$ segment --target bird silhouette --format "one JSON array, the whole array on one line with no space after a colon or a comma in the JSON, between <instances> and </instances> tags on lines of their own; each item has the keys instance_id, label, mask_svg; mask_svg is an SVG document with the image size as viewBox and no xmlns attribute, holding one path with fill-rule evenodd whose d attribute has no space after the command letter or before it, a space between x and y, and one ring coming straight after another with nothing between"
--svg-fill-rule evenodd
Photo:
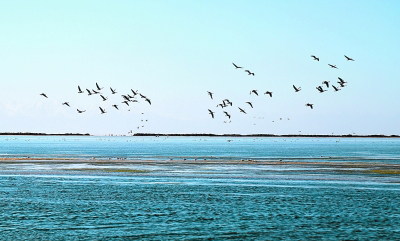
<instances>
[{"instance_id":1,"label":"bird silhouette","mask_svg":"<svg viewBox=\"0 0 400 241\"><path fill-rule=\"evenodd\" d=\"M335 92L339 91L340 89L336 87L333 85L332 86Z\"/></svg>"},{"instance_id":2,"label":"bird silhouette","mask_svg":"<svg viewBox=\"0 0 400 241\"><path fill-rule=\"evenodd\" d=\"M212 98L210 99L213 99L213 93L209 91L207 91L208 95Z\"/></svg>"},{"instance_id":3,"label":"bird silhouette","mask_svg":"<svg viewBox=\"0 0 400 241\"><path fill-rule=\"evenodd\" d=\"M101 93L97 91L92 89L93 94L99 94Z\"/></svg>"},{"instance_id":4,"label":"bird silhouette","mask_svg":"<svg viewBox=\"0 0 400 241\"><path fill-rule=\"evenodd\" d=\"M80 113L86 112L86 110L82 111L78 109L77 108L77 112Z\"/></svg>"},{"instance_id":5,"label":"bird silhouette","mask_svg":"<svg viewBox=\"0 0 400 241\"><path fill-rule=\"evenodd\" d=\"M118 105L114 104L115 105L111 105L118 110L119 110L118 107Z\"/></svg>"},{"instance_id":6,"label":"bird silhouette","mask_svg":"<svg viewBox=\"0 0 400 241\"><path fill-rule=\"evenodd\" d=\"M146 98L145 97L145 101L147 101L151 106L151 102L150 99Z\"/></svg>"},{"instance_id":7,"label":"bird silhouette","mask_svg":"<svg viewBox=\"0 0 400 241\"><path fill-rule=\"evenodd\" d=\"M317 86L316 89L321 93L325 92L327 90L323 90L322 86Z\"/></svg>"},{"instance_id":8,"label":"bird silhouette","mask_svg":"<svg viewBox=\"0 0 400 241\"><path fill-rule=\"evenodd\" d=\"M323 81L322 84L324 84L328 87L326 88L329 88L329 82L331 81Z\"/></svg>"},{"instance_id":9,"label":"bird silhouette","mask_svg":"<svg viewBox=\"0 0 400 241\"><path fill-rule=\"evenodd\" d=\"M337 65L327 64L332 68L339 69L335 66Z\"/></svg>"},{"instance_id":10,"label":"bird silhouette","mask_svg":"<svg viewBox=\"0 0 400 241\"><path fill-rule=\"evenodd\" d=\"M124 101L120 103L124 103L128 106L129 106L129 102L128 101Z\"/></svg>"},{"instance_id":11,"label":"bird silhouette","mask_svg":"<svg viewBox=\"0 0 400 241\"><path fill-rule=\"evenodd\" d=\"M310 56L315 60L319 61L319 58L313 55Z\"/></svg>"},{"instance_id":12,"label":"bird silhouette","mask_svg":"<svg viewBox=\"0 0 400 241\"><path fill-rule=\"evenodd\" d=\"M97 82L96 81L96 84L97 90L101 91L100 90L104 88L102 86L101 89Z\"/></svg>"},{"instance_id":13,"label":"bird silhouette","mask_svg":"<svg viewBox=\"0 0 400 241\"><path fill-rule=\"evenodd\" d=\"M295 92L299 92L301 89L301 87L299 87L297 88L294 84L293 87L295 91Z\"/></svg>"},{"instance_id":14,"label":"bird silhouette","mask_svg":"<svg viewBox=\"0 0 400 241\"><path fill-rule=\"evenodd\" d=\"M136 92L132 89L131 88L132 93L136 96L138 94L138 90L136 90Z\"/></svg>"},{"instance_id":15,"label":"bird silhouette","mask_svg":"<svg viewBox=\"0 0 400 241\"><path fill-rule=\"evenodd\" d=\"M269 97L272 97L272 93L274 92L267 91L263 94L267 94L271 96Z\"/></svg>"},{"instance_id":16,"label":"bird silhouette","mask_svg":"<svg viewBox=\"0 0 400 241\"><path fill-rule=\"evenodd\" d=\"M102 96L104 95L100 95L104 102L105 101L109 98Z\"/></svg>"},{"instance_id":17,"label":"bird silhouette","mask_svg":"<svg viewBox=\"0 0 400 241\"><path fill-rule=\"evenodd\" d=\"M70 107L69 102L65 102L63 103L62 104L62 105L66 105L66 106Z\"/></svg>"},{"instance_id":18,"label":"bird silhouette","mask_svg":"<svg viewBox=\"0 0 400 241\"><path fill-rule=\"evenodd\" d=\"M106 110L101 107L99 107L99 108L101 112L101 114L108 113L105 111Z\"/></svg>"},{"instance_id":19,"label":"bird silhouette","mask_svg":"<svg viewBox=\"0 0 400 241\"><path fill-rule=\"evenodd\" d=\"M341 78L339 76L338 78L340 82L341 83L346 84L344 83L348 83Z\"/></svg>"},{"instance_id":20,"label":"bird silhouette","mask_svg":"<svg viewBox=\"0 0 400 241\"><path fill-rule=\"evenodd\" d=\"M78 86L78 93L84 93L81 89L79 85Z\"/></svg>"},{"instance_id":21,"label":"bird silhouette","mask_svg":"<svg viewBox=\"0 0 400 241\"><path fill-rule=\"evenodd\" d=\"M313 104L307 103L306 106L309 106L312 110L313 108Z\"/></svg>"},{"instance_id":22,"label":"bird silhouette","mask_svg":"<svg viewBox=\"0 0 400 241\"><path fill-rule=\"evenodd\" d=\"M116 94L117 93L115 88L114 91L110 86L110 89L112 93L112 94Z\"/></svg>"},{"instance_id":23,"label":"bird silhouette","mask_svg":"<svg viewBox=\"0 0 400 241\"><path fill-rule=\"evenodd\" d=\"M86 89L86 91L87 91L89 96L92 95L92 94L89 89Z\"/></svg>"},{"instance_id":24,"label":"bird silhouette","mask_svg":"<svg viewBox=\"0 0 400 241\"><path fill-rule=\"evenodd\" d=\"M214 112L209 109L208 108L209 113L212 117L213 119L214 117L214 113L216 112Z\"/></svg>"},{"instance_id":25,"label":"bird silhouette","mask_svg":"<svg viewBox=\"0 0 400 241\"><path fill-rule=\"evenodd\" d=\"M241 112L245 114L247 114L244 109L243 109L239 107L238 107L240 111Z\"/></svg>"},{"instance_id":26,"label":"bird silhouette","mask_svg":"<svg viewBox=\"0 0 400 241\"><path fill-rule=\"evenodd\" d=\"M258 93L257 90L251 90L250 92L250 96L252 92L253 93L257 95L258 97Z\"/></svg>"},{"instance_id":27,"label":"bird silhouette","mask_svg":"<svg viewBox=\"0 0 400 241\"><path fill-rule=\"evenodd\" d=\"M225 114L230 120L231 116L232 115L229 115L226 111L222 112L225 113Z\"/></svg>"},{"instance_id":28,"label":"bird silhouette","mask_svg":"<svg viewBox=\"0 0 400 241\"><path fill-rule=\"evenodd\" d=\"M235 64L235 63L232 63L236 69L241 68L243 68L238 66Z\"/></svg>"},{"instance_id":29,"label":"bird silhouette","mask_svg":"<svg viewBox=\"0 0 400 241\"><path fill-rule=\"evenodd\" d=\"M253 107L252 102L245 102L251 106L252 109Z\"/></svg>"},{"instance_id":30,"label":"bird silhouette","mask_svg":"<svg viewBox=\"0 0 400 241\"><path fill-rule=\"evenodd\" d=\"M353 61L355 60L345 55L344 56L347 60L348 61Z\"/></svg>"},{"instance_id":31,"label":"bird silhouette","mask_svg":"<svg viewBox=\"0 0 400 241\"><path fill-rule=\"evenodd\" d=\"M255 75L254 72L250 72L249 70L245 70L246 73L247 71L248 75L253 75L254 76Z\"/></svg>"},{"instance_id":32,"label":"bird silhouette","mask_svg":"<svg viewBox=\"0 0 400 241\"><path fill-rule=\"evenodd\" d=\"M45 93L41 93L40 95L46 97L44 98L48 98L48 97Z\"/></svg>"}]
</instances>

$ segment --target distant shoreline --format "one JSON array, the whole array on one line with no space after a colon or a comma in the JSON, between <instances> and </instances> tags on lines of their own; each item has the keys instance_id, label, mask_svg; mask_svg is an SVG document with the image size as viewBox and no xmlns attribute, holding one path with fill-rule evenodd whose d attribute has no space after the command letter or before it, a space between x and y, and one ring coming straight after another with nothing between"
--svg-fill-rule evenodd
<instances>
[{"instance_id":1,"label":"distant shoreline","mask_svg":"<svg viewBox=\"0 0 400 241\"><path fill-rule=\"evenodd\" d=\"M316 134L285 134L281 135L271 134L209 134L203 133L181 134L169 134L147 133L136 133L132 135L105 135L108 136L122 136L145 137L147 136L152 137L213 137L273 137L296 138L400 138L400 135L384 135L380 134L360 135L354 135L350 134L344 135L338 135ZM88 133L82 134L84 133L41 133L19 132L14 133L12 132L1 132L0 136L93 136Z\"/></svg>"}]
</instances>

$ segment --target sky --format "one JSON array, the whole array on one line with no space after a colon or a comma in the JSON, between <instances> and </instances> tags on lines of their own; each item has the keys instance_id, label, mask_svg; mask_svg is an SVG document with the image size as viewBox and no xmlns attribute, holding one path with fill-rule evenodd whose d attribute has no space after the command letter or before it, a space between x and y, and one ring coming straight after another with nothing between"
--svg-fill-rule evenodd
<instances>
[{"instance_id":1,"label":"sky","mask_svg":"<svg viewBox=\"0 0 400 241\"><path fill-rule=\"evenodd\" d=\"M316 1L272 1L203 0L199 1L0 1L0 132L89 133L95 135L125 135L132 133L296 134L400 134L400 47L400 1ZM347 81L347 86L335 93L330 85L323 94L315 89L325 80L337 86L338 76ZM139 97L128 106L123 103L122 94L132 94L131 89L137 90L151 100L151 105ZM99 95L78 94L78 85L83 89L96 89L96 82L102 87L101 93L109 100L103 101ZM224 99L229 99L234 105L223 109L217 106ZM301 86L301 91L295 92L292 85ZM208 109L215 111L215 119L210 116ZM263 94L267 91L273 92L273 98ZM356 61L347 61L344 55L351 57ZM254 76L248 75L244 70L255 72ZM241 113L237 107L244 108L247 114ZM234 69L233 62L244 69ZM319 57L320 61L312 60L311 55ZM339 69L330 68L328 64L335 64ZM118 92L112 96L110 86ZM249 93L258 89L259 96ZM99 107L105 109L107 113L101 114ZM306 103L312 103L314 108L306 107ZM206 91L214 93L212 100ZM223 111L232 115L229 120ZM49 98L44 98L40 93L46 93ZM80 114L75 109L87 110ZM71 107L61 104L68 101ZM112 108L117 103L119 110ZM252 102L253 108L245 102Z\"/></svg>"}]
</instances>

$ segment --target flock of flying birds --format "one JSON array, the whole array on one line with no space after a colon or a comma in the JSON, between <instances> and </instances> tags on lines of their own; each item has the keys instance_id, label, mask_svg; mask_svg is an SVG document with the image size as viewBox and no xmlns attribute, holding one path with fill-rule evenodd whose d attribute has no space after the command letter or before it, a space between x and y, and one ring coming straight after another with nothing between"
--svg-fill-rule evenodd
<instances>
[{"instance_id":1,"label":"flock of flying birds","mask_svg":"<svg viewBox=\"0 0 400 241\"><path fill-rule=\"evenodd\" d=\"M339 91L346 86L347 82L340 77L339 76L337 81L338 85L331 85L335 92ZM322 84L316 87L317 90L320 94L328 90L323 87L330 88L330 81L323 81ZM222 109L233 106L233 103L228 99L224 99L221 103L216 106L222 108ZM208 108L208 112L213 119L215 116L215 112ZM259 95L258 90L251 90L249 95L253 94L257 96ZM301 91L301 86L297 87L293 84L293 88L295 92ZM222 111L229 120L230 124L231 115L226 111ZM239 113L247 114L244 108L238 107ZM265 91L264 95L269 95L272 99L273 92L269 91ZM243 67L239 66L234 63L232 63L235 69L243 69ZM313 109L314 104L310 103L307 103L304 105ZM336 69L338 69L337 65L328 64L329 67ZM314 55L310 55L315 61L319 61L319 58ZM347 61L354 61L354 59L344 55ZM212 100L213 98L213 93L209 91L206 91ZM244 70L250 75L255 76L255 74L249 70ZM248 101L244 103L247 104L252 108L253 108L252 102Z\"/></svg>"},{"instance_id":2,"label":"flock of flying birds","mask_svg":"<svg viewBox=\"0 0 400 241\"><path fill-rule=\"evenodd\" d=\"M139 93L137 89L135 92L132 88L131 91L132 93L125 94L121 94L122 100L121 104L126 104L124 105L129 106L134 103L139 103L139 97L149 104L150 106L151 104L151 100L147 97L141 93ZM87 95L89 96L93 96L98 95L101 99L104 102L108 100L107 96L101 92L104 88L105 87L100 87L98 83L96 81L96 88L91 90L87 88L86 89ZM105 108L100 106L99 105L100 114L104 114L107 113ZM110 106L112 107L119 111L120 109L119 105L114 103ZM117 90L110 87L110 93L113 95L117 94ZM84 92L78 84L78 92L76 93L82 94L86 93ZM67 102L60 103L63 105L68 106L66 107L71 107L70 102L65 101ZM81 110L78 108L75 110L80 114L81 114L87 111L85 110ZM41 93L40 95L46 98L48 98L47 94L45 93ZM137 128L139 129L139 125ZM130 109L127 110L130 111ZM129 132L132 133L132 131Z\"/></svg>"}]
</instances>

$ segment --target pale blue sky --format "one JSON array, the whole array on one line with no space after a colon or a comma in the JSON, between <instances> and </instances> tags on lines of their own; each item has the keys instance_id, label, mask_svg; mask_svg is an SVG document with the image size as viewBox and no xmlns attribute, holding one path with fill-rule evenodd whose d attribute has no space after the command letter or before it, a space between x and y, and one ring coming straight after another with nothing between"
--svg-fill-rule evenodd
<instances>
[{"instance_id":1,"label":"pale blue sky","mask_svg":"<svg viewBox=\"0 0 400 241\"><path fill-rule=\"evenodd\" d=\"M400 61L400 1L0 1L0 79L1 83L0 108L0 132L44 132L53 133L78 132L96 134L125 134L129 132L190 133L237 133L308 134L400 134L400 109L399 105L400 73L398 65ZM123 106L120 94L128 94L131 88L148 96L152 102L151 106L142 101L129 108ZM349 85L337 93L331 89L320 95L315 88L325 79L335 84L338 76L347 80ZM96 82L105 87L102 93L110 99L103 102L100 97L77 93L77 85L94 90ZM222 123L228 120L216 105L226 98L234 102L234 107L224 109L232 115L232 123ZM254 77L233 68L232 62L256 72ZM248 95L253 88L262 93L270 89L274 97ZM118 96L112 96L108 87L117 88ZM295 93L292 84L302 87L302 91ZM101 116L98 106L105 108L108 113ZM216 94L213 101L207 95L208 90ZM308 102L315 104L313 111L304 105ZM354 62L345 61L344 54L354 58ZM208 113L208 109L216 111L214 120ZM239 113L238 106L247 110L247 115ZM83 114L77 114L76 108L88 110ZM121 111L113 109L111 104L119 104ZM69 100L71 109L60 104ZM49 95L48 100L38 95L43 92ZM339 69L330 69L328 63L337 65ZM245 101L253 101L254 109L247 105ZM310 55L321 57L319 62L313 60Z\"/></svg>"}]
</instances>

